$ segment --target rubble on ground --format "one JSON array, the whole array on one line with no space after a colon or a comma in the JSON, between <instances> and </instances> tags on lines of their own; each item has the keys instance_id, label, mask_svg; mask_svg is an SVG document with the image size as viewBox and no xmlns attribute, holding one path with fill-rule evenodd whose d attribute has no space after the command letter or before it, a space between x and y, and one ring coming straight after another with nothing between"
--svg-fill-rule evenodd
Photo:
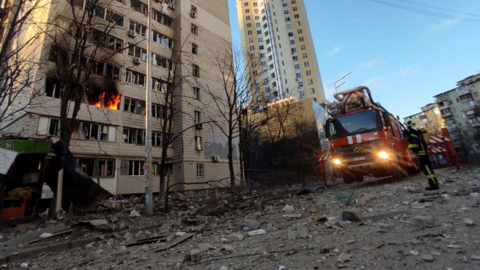
<instances>
[{"instance_id":1,"label":"rubble on ground","mask_svg":"<svg viewBox=\"0 0 480 270\"><path fill-rule=\"evenodd\" d=\"M226 191L206 191L171 195L169 213L162 213L163 201L157 201L154 218L143 216L143 198L117 198L107 200L94 211L74 216L67 215L62 219L22 225L0 231L0 254L10 254L13 262L0 262L8 269L220 269L445 269L480 269L480 237L476 226L480 218L480 179L468 170L455 171L443 169L436 172L443 190L436 193L424 192L423 187L428 184L423 175L417 175L396 183L391 179L368 179L364 182L348 185L336 182L326 190L296 187L282 188L262 192L232 194ZM14 258L34 248L55 246L65 241L78 244L63 249L41 252L22 258Z\"/></svg>"}]
</instances>

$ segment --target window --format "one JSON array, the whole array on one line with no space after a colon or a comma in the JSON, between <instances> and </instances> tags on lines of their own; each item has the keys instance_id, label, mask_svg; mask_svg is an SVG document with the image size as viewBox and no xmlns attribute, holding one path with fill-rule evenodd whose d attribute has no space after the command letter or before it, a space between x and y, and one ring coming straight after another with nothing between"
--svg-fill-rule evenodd
<instances>
[{"instance_id":1,"label":"window","mask_svg":"<svg viewBox=\"0 0 480 270\"><path fill-rule=\"evenodd\" d=\"M143 176L144 174L144 161L132 160L122 160L121 163L120 170L120 174L122 175L139 176Z\"/></svg>"},{"instance_id":2,"label":"window","mask_svg":"<svg viewBox=\"0 0 480 270\"><path fill-rule=\"evenodd\" d=\"M299 70L300 69L300 65L296 64L295 66L294 64L295 70Z\"/></svg>"},{"instance_id":3,"label":"window","mask_svg":"<svg viewBox=\"0 0 480 270\"><path fill-rule=\"evenodd\" d=\"M259 44L261 42L263 42L263 38L259 37L258 40Z\"/></svg>"},{"instance_id":4,"label":"window","mask_svg":"<svg viewBox=\"0 0 480 270\"><path fill-rule=\"evenodd\" d=\"M155 147L161 147L161 141L162 135L161 137L161 132L152 132L152 137L151 135L152 142L152 146Z\"/></svg>"},{"instance_id":5,"label":"window","mask_svg":"<svg viewBox=\"0 0 480 270\"><path fill-rule=\"evenodd\" d=\"M304 99L305 97L305 92L303 91L299 91L299 93L300 99Z\"/></svg>"},{"instance_id":6,"label":"window","mask_svg":"<svg viewBox=\"0 0 480 270\"><path fill-rule=\"evenodd\" d=\"M204 177L204 164L202 163L197 163L197 177Z\"/></svg>"},{"instance_id":7,"label":"window","mask_svg":"<svg viewBox=\"0 0 480 270\"><path fill-rule=\"evenodd\" d=\"M169 60L161 56L154 53L152 53L152 64L156 66L162 67L167 69L172 70L173 66L172 65L169 61Z\"/></svg>"},{"instance_id":8,"label":"window","mask_svg":"<svg viewBox=\"0 0 480 270\"><path fill-rule=\"evenodd\" d=\"M172 25L173 19L170 17L155 9L152 9L153 13L153 20L154 20L168 27L172 27Z\"/></svg>"},{"instance_id":9,"label":"window","mask_svg":"<svg viewBox=\"0 0 480 270\"><path fill-rule=\"evenodd\" d=\"M199 66L194 64L192 66L192 72L193 76L197 77L201 76L199 74L200 70Z\"/></svg>"},{"instance_id":10,"label":"window","mask_svg":"<svg viewBox=\"0 0 480 270\"><path fill-rule=\"evenodd\" d=\"M96 16L105 20L110 21L121 27L124 27L124 16L98 5L95 8L95 16Z\"/></svg>"},{"instance_id":11,"label":"window","mask_svg":"<svg viewBox=\"0 0 480 270\"><path fill-rule=\"evenodd\" d=\"M304 62L304 67L309 67L310 66L308 61L306 62Z\"/></svg>"},{"instance_id":12,"label":"window","mask_svg":"<svg viewBox=\"0 0 480 270\"><path fill-rule=\"evenodd\" d=\"M307 70L306 72L306 76L311 76L312 75L311 70Z\"/></svg>"},{"instance_id":13,"label":"window","mask_svg":"<svg viewBox=\"0 0 480 270\"><path fill-rule=\"evenodd\" d=\"M252 26L252 24L251 23L247 23L247 28L251 28Z\"/></svg>"},{"instance_id":14,"label":"window","mask_svg":"<svg viewBox=\"0 0 480 270\"><path fill-rule=\"evenodd\" d=\"M246 2L245 1L244 6L248 6L249 4L250 3Z\"/></svg>"},{"instance_id":15,"label":"window","mask_svg":"<svg viewBox=\"0 0 480 270\"><path fill-rule=\"evenodd\" d=\"M111 178L115 177L115 160L111 159L106 160L104 159L78 159L77 165L78 164L77 168L83 172L90 177L94 178L98 177L103 178Z\"/></svg>"},{"instance_id":16,"label":"window","mask_svg":"<svg viewBox=\"0 0 480 270\"><path fill-rule=\"evenodd\" d=\"M293 11L297 11L299 9L297 7L293 7Z\"/></svg>"},{"instance_id":17,"label":"window","mask_svg":"<svg viewBox=\"0 0 480 270\"><path fill-rule=\"evenodd\" d=\"M474 92L474 97L478 97L479 96L478 92Z\"/></svg>"},{"instance_id":18,"label":"window","mask_svg":"<svg viewBox=\"0 0 480 270\"><path fill-rule=\"evenodd\" d=\"M197 100L200 100L200 88L196 87L193 87L193 98Z\"/></svg>"},{"instance_id":19,"label":"window","mask_svg":"<svg viewBox=\"0 0 480 270\"><path fill-rule=\"evenodd\" d=\"M148 8L147 4L144 3L139 0L131 0L131 8L136 11L141 13L147 16L148 14Z\"/></svg>"},{"instance_id":20,"label":"window","mask_svg":"<svg viewBox=\"0 0 480 270\"><path fill-rule=\"evenodd\" d=\"M309 90L310 94L315 94L315 88L314 90L313 88Z\"/></svg>"},{"instance_id":21,"label":"window","mask_svg":"<svg viewBox=\"0 0 480 270\"><path fill-rule=\"evenodd\" d=\"M203 151L203 142L202 137L198 136L195 136L195 149L198 151Z\"/></svg>"},{"instance_id":22,"label":"window","mask_svg":"<svg viewBox=\"0 0 480 270\"><path fill-rule=\"evenodd\" d=\"M198 35L199 31L198 33L198 26L194 24L191 24L191 33L195 35Z\"/></svg>"},{"instance_id":23,"label":"window","mask_svg":"<svg viewBox=\"0 0 480 270\"><path fill-rule=\"evenodd\" d=\"M152 104L152 117L164 119L167 114L167 107L163 105L157 104Z\"/></svg>"},{"instance_id":24,"label":"window","mask_svg":"<svg viewBox=\"0 0 480 270\"><path fill-rule=\"evenodd\" d=\"M299 42L303 42L304 41L304 37L299 37Z\"/></svg>"},{"instance_id":25,"label":"window","mask_svg":"<svg viewBox=\"0 0 480 270\"><path fill-rule=\"evenodd\" d=\"M308 85L312 85L313 84L313 80L311 79L310 78L307 82Z\"/></svg>"},{"instance_id":26,"label":"window","mask_svg":"<svg viewBox=\"0 0 480 270\"><path fill-rule=\"evenodd\" d=\"M124 143L140 145L144 145L145 141L145 132L144 130L131 128L124 127L123 130L123 141Z\"/></svg>"},{"instance_id":27,"label":"window","mask_svg":"<svg viewBox=\"0 0 480 270\"><path fill-rule=\"evenodd\" d=\"M190 12L191 16L195 18L197 13L197 7L193 5L191 5L191 9Z\"/></svg>"},{"instance_id":28,"label":"window","mask_svg":"<svg viewBox=\"0 0 480 270\"><path fill-rule=\"evenodd\" d=\"M290 18L291 17L286 17L286 19L284 19L288 22L291 21Z\"/></svg>"},{"instance_id":29,"label":"window","mask_svg":"<svg viewBox=\"0 0 480 270\"><path fill-rule=\"evenodd\" d=\"M144 87L145 85L145 81L146 77L145 75L132 70L127 69L126 80L127 83L135 85Z\"/></svg>"},{"instance_id":30,"label":"window","mask_svg":"<svg viewBox=\"0 0 480 270\"><path fill-rule=\"evenodd\" d=\"M308 58L308 54L307 53L303 53L302 56L304 59L307 58Z\"/></svg>"},{"instance_id":31,"label":"window","mask_svg":"<svg viewBox=\"0 0 480 270\"><path fill-rule=\"evenodd\" d=\"M298 19L299 18L299 14L295 14L294 17L296 19Z\"/></svg>"},{"instance_id":32,"label":"window","mask_svg":"<svg viewBox=\"0 0 480 270\"><path fill-rule=\"evenodd\" d=\"M196 54L194 55L198 54L198 45L193 43L192 44L192 54Z\"/></svg>"},{"instance_id":33,"label":"window","mask_svg":"<svg viewBox=\"0 0 480 270\"><path fill-rule=\"evenodd\" d=\"M155 43L156 42L161 45L169 48L172 49L174 48L174 40L171 38L159 33L155 31L152 31L152 39Z\"/></svg>"},{"instance_id":34,"label":"window","mask_svg":"<svg viewBox=\"0 0 480 270\"><path fill-rule=\"evenodd\" d=\"M288 35L289 37L293 37L293 32L289 32Z\"/></svg>"},{"instance_id":35,"label":"window","mask_svg":"<svg viewBox=\"0 0 480 270\"><path fill-rule=\"evenodd\" d=\"M56 136L59 135L59 119L50 118L44 117L39 117L39 123L37 127L37 134L46 135L52 135Z\"/></svg>"},{"instance_id":36,"label":"window","mask_svg":"<svg viewBox=\"0 0 480 270\"><path fill-rule=\"evenodd\" d=\"M201 124L201 112L199 111L194 111L194 124L196 125Z\"/></svg>"},{"instance_id":37,"label":"window","mask_svg":"<svg viewBox=\"0 0 480 270\"><path fill-rule=\"evenodd\" d=\"M128 97L125 97L124 102L124 112L129 112L134 114L145 115L146 111L146 105L145 101L132 98Z\"/></svg>"},{"instance_id":38,"label":"window","mask_svg":"<svg viewBox=\"0 0 480 270\"><path fill-rule=\"evenodd\" d=\"M256 23L256 27L258 28L262 25L260 23ZM249 23L248 25L247 23L247 27L251 27L251 24ZM249 24L250 26L248 26Z\"/></svg>"},{"instance_id":39,"label":"window","mask_svg":"<svg viewBox=\"0 0 480 270\"><path fill-rule=\"evenodd\" d=\"M262 31L261 30L257 30L256 34L257 32L257 35L261 35L262 33Z\"/></svg>"},{"instance_id":40,"label":"window","mask_svg":"<svg viewBox=\"0 0 480 270\"><path fill-rule=\"evenodd\" d=\"M298 53L297 52L296 48L292 48L291 51L292 54Z\"/></svg>"},{"instance_id":41,"label":"window","mask_svg":"<svg viewBox=\"0 0 480 270\"><path fill-rule=\"evenodd\" d=\"M301 73L296 73L296 78L301 79L299 78L303 78L302 77Z\"/></svg>"},{"instance_id":42,"label":"window","mask_svg":"<svg viewBox=\"0 0 480 270\"><path fill-rule=\"evenodd\" d=\"M130 20L129 29L130 31L134 31L137 35L142 35L140 36L146 37L146 33L147 27L144 25L132 20Z\"/></svg>"},{"instance_id":43,"label":"window","mask_svg":"<svg viewBox=\"0 0 480 270\"><path fill-rule=\"evenodd\" d=\"M93 43L97 45L114 51L123 50L123 40L117 38L106 34L105 33L95 29L91 32L90 41Z\"/></svg>"},{"instance_id":44,"label":"window","mask_svg":"<svg viewBox=\"0 0 480 270\"><path fill-rule=\"evenodd\" d=\"M80 122L77 131L72 134L72 138L83 140L94 140L101 141L116 142L117 130L116 126L111 126L102 124L87 122Z\"/></svg>"},{"instance_id":45,"label":"window","mask_svg":"<svg viewBox=\"0 0 480 270\"><path fill-rule=\"evenodd\" d=\"M293 61L298 61L298 56L294 56L292 57Z\"/></svg>"},{"instance_id":46,"label":"window","mask_svg":"<svg viewBox=\"0 0 480 270\"><path fill-rule=\"evenodd\" d=\"M45 91L45 95L51 97L55 98L59 98L61 93L61 84L59 80L55 78L47 78L46 81Z\"/></svg>"},{"instance_id":47,"label":"window","mask_svg":"<svg viewBox=\"0 0 480 270\"><path fill-rule=\"evenodd\" d=\"M248 32L247 30L247 35L252 35L253 33L252 29L251 31L250 29Z\"/></svg>"},{"instance_id":48,"label":"window","mask_svg":"<svg viewBox=\"0 0 480 270\"><path fill-rule=\"evenodd\" d=\"M147 57L147 54L146 49L139 47L129 43L128 51L128 55L135 57L137 57L141 59L141 61L145 62Z\"/></svg>"},{"instance_id":49,"label":"window","mask_svg":"<svg viewBox=\"0 0 480 270\"><path fill-rule=\"evenodd\" d=\"M152 78L153 83L152 84L152 90L162 92L164 93L171 89L171 83L169 83L160 79L154 78Z\"/></svg>"},{"instance_id":50,"label":"window","mask_svg":"<svg viewBox=\"0 0 480 270\"><path fill-rule=\"evenodd\" d=\"M253 43L254 41L254 39L253 38L249 38L249 43Z\"/></svg>"},{"instance_id":51,"label":"window","mask_svg":"<svg viewBox=\"0 0 480 270\"><path fill-rule=\"evenodd\" d=\"M302 45L300 46L301 50L306 50L306 45Z\"/></svg>"},{"instance_id":52,"label":"window","mask_svg":"<svg viewBox=\"0 0 480 270\"><path fill-rule=\"evenodd\" d=\"M290 44L292 45L295 44L295 40L290 40Z\"/></svg>"},{"instance_id":53,"label":"window","mask_svg":"<svg viewBox=\"0 0 480 270\"><path fill-rule=\"evenodd\" d=\"M261 18L259 16L255 16L255 20L259 20ZM258 13L257 11L256 13Z\"/></svg>"},{"instance_id":54,"label":"window","mask_svg":"<svg viewBox=\"0 0 480 270\"><path fill-rule=\"evenodd\" d=\"M249 9L245 9L245 13L249 13L251 11Z\"/></svg>"},{"instance_id":55,"label":"window","mask_svg":"<svg viewBox=\"0 0 480 270\"><path fill-rule=\"evenodd\" d=\"M259 48L259 50L264 50L264 46L262 45L260 45Z\"/></svg>"}]
</instances>

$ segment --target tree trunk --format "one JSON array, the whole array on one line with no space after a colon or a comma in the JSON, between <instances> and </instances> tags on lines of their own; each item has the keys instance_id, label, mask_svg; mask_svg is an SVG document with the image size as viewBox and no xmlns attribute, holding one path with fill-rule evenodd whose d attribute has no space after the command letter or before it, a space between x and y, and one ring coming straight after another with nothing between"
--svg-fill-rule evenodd
<instances>
[{"instance_id":1,"label":"tree trunk","mask_svg":"<svg viewBox=\"0 0 480 270\"><path fill-rule=\"evenodd\" d=\"M235 185L235 175L233 163L233 137L232 139L233 134L232 134L231 130L230 130L228 138L228 160L230 175L230 179L231 189L233 192Z\"/></svg>"}]
</instances>

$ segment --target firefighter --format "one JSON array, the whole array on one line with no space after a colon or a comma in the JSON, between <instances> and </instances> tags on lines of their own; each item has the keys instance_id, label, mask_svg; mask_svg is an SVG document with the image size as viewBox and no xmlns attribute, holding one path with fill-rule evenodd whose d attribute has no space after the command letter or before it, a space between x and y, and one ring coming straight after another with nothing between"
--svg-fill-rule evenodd
<instances>
[{"instance_id":1,"label":"firefighter","mask_svg":"<svg viewBox=\"0 0 480 270\"><path fill-rule=\"evenodd\" d=\"M439 185L429 158L428 153L428 142L429 140L427 132L424 130L419 130L414 127L416 125L411 121L407 121L407 133L409 144L408 149L410 149L417 155L420 165L421 169L427 177L429 185L425 190L439 190Z\"/></svg>"}]
</instances>

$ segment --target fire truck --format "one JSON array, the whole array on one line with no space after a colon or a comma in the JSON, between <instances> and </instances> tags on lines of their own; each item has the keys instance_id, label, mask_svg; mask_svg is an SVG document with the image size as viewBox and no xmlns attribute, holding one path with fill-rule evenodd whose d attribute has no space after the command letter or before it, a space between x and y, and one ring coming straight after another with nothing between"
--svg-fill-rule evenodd
<instances>
[{"instance_id":1,"label":"fire truck","mask_svg":"<svg viewBox=\"0 0 480 270\"><path fill-rule=\"evenodd\" d=\"M334 94L335 101L326 105L331 117L326 121L325 130L330 143L331 162L335 173L341 175L345 183L362 182L365 176L381 177L392 176L398 179L416 170L416 161L408 149L408 142L403 132L404 128L400 121L379 104L373 101L370 90L364 86L360 86L353 89Z\"/></svg>"}]
</instances>

